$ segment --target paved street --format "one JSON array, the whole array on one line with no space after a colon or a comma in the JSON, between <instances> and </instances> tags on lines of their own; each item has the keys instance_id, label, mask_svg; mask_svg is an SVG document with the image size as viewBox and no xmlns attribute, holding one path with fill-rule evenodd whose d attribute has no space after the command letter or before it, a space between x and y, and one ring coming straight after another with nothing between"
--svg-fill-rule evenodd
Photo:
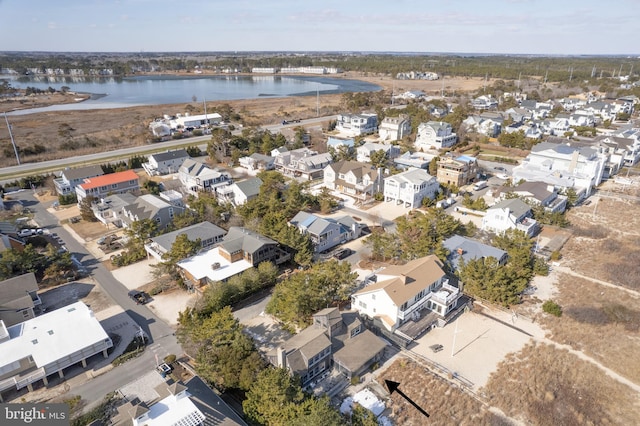
<instances>
[{"instance_id":1,"label":"paved street","mask_svg":"<svg viewBox=\"0 0 640 426\"><path fill-rule=\"evenodd\" d=\"M129 317L138 324L149 338L149 344L143 355L92 379L88 379L86 374L69 374L69 379L65 382L69 387L69 393L81 395L88 401L98 402L108 393L125 384L142 371L146 371L155 367L156 363L156 355L160 361L168 354L182 355L182 350L174 334L174 329L159 318L144 305L138 305L129 298L127 287L120 282L77 241L62 227L58 225L57 218L47 211L48 203L38 203L31 191L24 191L18 194L25 206L35 211L34 218L40 226L58 234L64 241L67 248L82 264L100 286L103 292L126 312ZM125 346L129 342L122 342Z\"/></svg>"}]
</instances>

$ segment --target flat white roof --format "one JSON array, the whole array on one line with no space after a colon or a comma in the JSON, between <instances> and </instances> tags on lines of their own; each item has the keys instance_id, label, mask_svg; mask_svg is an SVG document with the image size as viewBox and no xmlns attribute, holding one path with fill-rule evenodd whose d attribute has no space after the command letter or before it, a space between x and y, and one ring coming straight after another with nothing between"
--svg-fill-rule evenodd
<instances>
[{"instance_id":1,"label":"flat white roof","mask_svg":"<svg viewBox=\"0 0 640 426\"><path fill-rule=\"evenodd\" d=\"M152 405L147 414L149 418L144 420L143 424L150 426L179 425L195 425L205 421L205 417L203 414L188 397L184 397L177 399L171 395Z\"/></svg>"},{"instance_id":2,"label":"flat white roof","mask_svg":"<svg viewBox=\"0 0 640 426\"><path fill-rule=\"evenodd\" d=\"M218 246L213 249L206 251L184 260L178 263L179 266L189 272L195 278L199 280L206 277L211 281L222 281L230 277L253 267L251 263L243 259L235 262L231 263L220 255ZM219 268L212 270L212 264L219 263Z\"/></svg>"},{"instance_id":3,"label":"flat white roof","mask_svg":"<svg viewBox=\"0 0 640 426\"><path fill-rule=\"evenodd\" d=\"M31 355L38 367L43 367L89 346L109 338L107 334L88 306L81 302L77 302L8 328L10 340L0 343L0 367L5 366Z\"/></svg>"}]
</instances>

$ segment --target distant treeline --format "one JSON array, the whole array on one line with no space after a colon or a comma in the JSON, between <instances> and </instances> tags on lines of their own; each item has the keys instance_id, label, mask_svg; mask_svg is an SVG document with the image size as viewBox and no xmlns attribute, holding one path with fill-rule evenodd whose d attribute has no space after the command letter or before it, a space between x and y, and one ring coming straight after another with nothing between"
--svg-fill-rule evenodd
<instances>
[{"instance_id":1,"label":"distant treeline","mask_svg":"<svg viewBox=\"0 0 640 426\"><path fill-rule=\"evenodd\" d=\"M625 76L640 71L640 59L620 56L566 57L547 57L518 55L482 56L334 53L308 53L303 55L291 53L203 53L182 53L64 54L47 54L9 53L0 54L0 68L9 68L24 74L35 67L44 73L46 69L59 69L70 75L72 69L83 69L88 76L90 69L108 69L116 76L123 76L141 72L157 72L194 71L198 69L220 70L227 69L249 72L254 67L279 67L321 66L341 68L346 71L355 71L395 76L398 72L419 71L431 71L449 77L482 77L514 80L519 78L536 77L552 82Z\"/></svg>"}]
</instances>

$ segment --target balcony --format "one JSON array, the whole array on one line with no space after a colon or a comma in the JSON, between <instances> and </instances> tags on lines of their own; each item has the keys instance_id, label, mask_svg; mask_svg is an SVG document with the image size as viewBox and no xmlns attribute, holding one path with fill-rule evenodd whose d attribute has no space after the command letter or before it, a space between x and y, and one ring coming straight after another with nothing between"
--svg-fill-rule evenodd
<instances>
[{"instance_id":1,"label":"balcony","mask_svg":"<svg viewBox=\"0 0 640 426\"><path fill-rule=\"evenodd\" d=\"M448 305L456 300L459 296L459 289L448 284L448 282L445 282L442 287L435 292L431 293L433 301L442 305L448 306Z\"/></svg>"}]
</instances>

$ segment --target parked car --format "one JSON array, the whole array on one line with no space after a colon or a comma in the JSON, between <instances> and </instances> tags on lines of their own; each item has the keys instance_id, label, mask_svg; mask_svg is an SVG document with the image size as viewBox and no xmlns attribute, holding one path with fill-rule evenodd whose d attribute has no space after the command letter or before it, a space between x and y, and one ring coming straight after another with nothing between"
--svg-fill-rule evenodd
<instances>
[{"instance_id":1,"label":"parked car","mask_svg":"<svg viewBox=\"0 0 640 426\"><path fill-rule=\"evenodd\" d=\"M506 169L504 167L498 166L493 168L498 171L506 172Z\"/></svg>"},{"instance_id":2,"label":"parked car","mask_svg":"<svg viewBox=\"0 0 640 426\"><path fill-rule=\"evenodd\" d=\"M342 248L333 253L333 258L334 258L338 260L342 260L349 256L353 253L353 250L352 250L348 248Z\"/></svg>"},{"instance_id":3,"label":"parked car","mask_svg":"<svg viewBox=\"0 0 640 426\"><path fill-rule=\"evenodd\" d=\"M29 237L37 234L35 229L26 228L20 230L17 235L20 237Z\"/></svg>"},{"instance_id":4,"label":"parked car","mask_svg":"<svg viewBox=\"0 0 640 426\"><path fill-rule=\"evenodd\" d=\"M129 297L137 303L135 304L145 304L149 302L149 298L147 294L143 292L136 290L132 290L128 292Z\"/></svg>"}]
</instances>

